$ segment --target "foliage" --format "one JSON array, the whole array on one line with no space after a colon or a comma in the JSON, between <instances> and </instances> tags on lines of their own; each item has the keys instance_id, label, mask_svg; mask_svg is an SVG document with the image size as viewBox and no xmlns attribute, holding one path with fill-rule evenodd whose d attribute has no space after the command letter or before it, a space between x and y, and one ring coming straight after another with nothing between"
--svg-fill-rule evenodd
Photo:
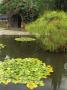
<instances>
[{"instance_id":1,"label":"foliage","mask_svg":"<svg viewBox=\"0 0 67 90\"><path fill-rule=\"evenodd\" d=\"M27 58L23 59L21 58L17 58L15 59L10 59L3 61L5 62L0 62L0 83L6 84L6 85L11 82L16 84L17 83L25 84L29 89L33 89L39 86L43 86L44 84L42 78L47 78L50 73L53 72L53 68L49 65L47 65L38 59L36 58Z\"/></svg>"},{"instance_id":2,"label":"foliage","mask_svg":"<svg viewBox=\"0 0 67 90\"><path fill-rule=\"evenodd\" d=\"M48 10L62 10L67 11L67 0L44 0L44 8Z\"/></svg>"},{"instance_id":3,"label":"foliage","mask_svg":"<svg viewBox=\"0 0 67 90\"><path fill-rule=\"evenodd\" d=\"M4 44L0 44L0 49L4 48L6 46Z\"/></svg>"},{"instance_id":4,"label":"foliage","mask_svg":"<svg viewBox=\"0 0 67 90\"><path fill-rule=\"evenodd\" d=\"M54 1L55 9L60 10L62 10L67 11L67 0L52 0Z\"/></svg>"},{"instance_id":5,"label":"foliage","mask_svg":"<svg viewBox=\"0 0 67 90\"><path fill-rule=\"evenodd\" d=\"M8 1L4 1L1 5L0 3L0 13L10 13L10 12L14 13L12 12L16 13L20 13L22 15L23 19L25 22L34 20L38 17L40 10L41 5L42 6L44 0L6 0Z\"/></svg>"},{"instance_id":6,"label":"foliage","mask_svg":"<svg viewBox=\"0 0 67 90\"><path fill-rule=\"evenodd\" d=\"M21 37L19 38L15 38L16 41L26 42L31 41L35 41L36 39L35 38L27 37Z\"/></svg>"},{"instance_id":7,"label":"foliage","mask_svg":"<svg viewBox=\"0 0 67 90\"><path fill-rule=\"evenodd\" d=\"M67 14L63 12L54 11L50 12L52 11L44 13L44 15L39 18L39 19L32 23L27 25L26 29L34 34L35 34L41 45L41 46L47 50L52 51L59 49L58 48L66 46L67 42Z\"/></svg>"}]
</instances>

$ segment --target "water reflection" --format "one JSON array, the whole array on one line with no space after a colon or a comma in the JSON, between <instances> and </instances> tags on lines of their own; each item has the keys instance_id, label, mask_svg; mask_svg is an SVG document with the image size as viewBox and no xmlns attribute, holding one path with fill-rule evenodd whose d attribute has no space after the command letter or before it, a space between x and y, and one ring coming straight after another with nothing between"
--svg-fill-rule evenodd
<instances>
[{"instance_id":1,"label":"water reflection","mask_svg":"<svg viewBox=\"0 0 67 90\"><path fill-rule=\"evenodd\" d=\"M62 81L62 79L64 72L64 64L65 62L62 57L57 55L57 56L51 59L51 64L53 65L54 69L54 73L52 77L52 80L53 90L55 90L59 89Z\"/></svg>"},{"instance_id":2,"label":"water reflection","mask_svg":"<svg viewBox=\"0 0 67 90\"><path fill-rule=\"evenodd\" d=\"M10 36L5 37L7 36L3 36L1 37L0 38L0 43L6 44L6 47L0 51L0 60L4 60L6 58L12 58L23 57L21 58L30 57L34 57L38 58L42 60L48 64L51 64L54 68L54 72L52 76L45 80L46 81L46 85L44 87L40 87L35 90L67 90L67 68L66 70L65 65L67 62L67 54L61 53L56 54L58 53L48 53L39 48L37 44L34 42L30 43L32 42L26 43L28 42L24 43L16 42L14 39L14 37L8 37ZM25 86L19 85L15 85L11 84L7 86L1 85L0 86L0 90L19 90L17 89L22 90L28 90Z\"/></svg>"},{"instance_id":3,"label":"water reflection","mask_svg":"<svg viewBox=\"0 0 67 90\"><path fill-rule=\"evenodd\" d=\"M45 53L44 51L43 54L41 58L42 58L42 60L46 60L46 62L47 64L51 64L53 67L54 68L54 72L53 75L51 76L51 82L50 83L51 83L51 86L52 88L50 88L50 90L67 90L67 77L64 76L67 76L67 69L64 68L65 63L67 63L67 54L64 54L64 53L59 53L57 54L57 53L53 54L52 52L50 55L49 53ZM47 90L49 90L48 88ZM64 83L66 83L64 84ZM44 59L45 58L45 59ZM47 59L46 58L47 58ZM64 82L63 82L64 81ZM46 89L45 90L46 90Z\"/></svg>"}]
</instances>

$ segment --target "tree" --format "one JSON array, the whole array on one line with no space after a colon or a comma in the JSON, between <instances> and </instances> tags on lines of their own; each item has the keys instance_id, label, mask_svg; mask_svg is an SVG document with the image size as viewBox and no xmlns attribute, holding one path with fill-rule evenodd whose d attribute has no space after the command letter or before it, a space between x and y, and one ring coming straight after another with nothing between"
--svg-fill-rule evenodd
<instances>
[{"instance_id":1,"label":"tree","mask_svg":"<svg viewBox=\"0 0 67 90\"><path fill-rule=\"evenodd\" d=\"M55 2L55 9L67 11L67 0L54 0Z\"/></svg>"},{"instance_id":2,"label":"tree","mask_svg":"<svg viewBox=\"0 0 67 90\"><path fill-rule=\"evenodd\" d=\"M32 22L30 21L36 20L39 15L43 5L43 1L45 0L4 0L3 3L0 4L0 13L5 14L9 15L8 16L9 23L11 24L12 20L11 22L12 18L12 16L16 14L18 15L16 16L20 15L22 17L22 21L25 23Z\"/></svg>"},{"instance_id":3,"label":"tree","mask_svg":"<svg viewBox=\"0 0 67 90\"><path fill-rule=\"evenodd\" d=\"M40 8L42 5L44 0L4 0L2 4L0 4L0 13L5 13L10 14L10 12L12 12L17 13L15 12L21 13L24 18L24 21L31 21L35 19L39 14Z\"/></svg>"}]
</instances>

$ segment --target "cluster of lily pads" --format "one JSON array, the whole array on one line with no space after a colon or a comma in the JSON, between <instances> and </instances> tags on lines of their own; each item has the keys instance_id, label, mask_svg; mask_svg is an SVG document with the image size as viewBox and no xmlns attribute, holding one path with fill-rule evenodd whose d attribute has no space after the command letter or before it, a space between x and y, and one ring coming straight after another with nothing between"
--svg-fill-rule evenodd
<instances>
[{"instance_id":1,"label":"cluster of lily pads","mask_svg":"<svg viewBox=\"0 0 67 90\"><path fill-rule=\"evenodd\" d=\"M31 41L35 41L37 39L30 37L18 37L20 38L15 38L16 41L26 42Z\"/></svg>"},{"instance_id":2,"label":"cluster of lily pads","mask_svg":"<svg viewBox=\"0 0 67 90\"><path fill-rule=\"evenodd\" d=\"M43 62L40 60L36 58L27 58L23 59L21 58L17 58L15 59L11 59L5 60L2 62L0 62L0 83L6 84L7 85L9 83L14 83L15 84L20 83L26 85L29 89L33 89L38 87L39 86L44 86L44 84L43 79L47 78L50 74L52 71L53 73L53 68L49 65L47 65Z\"/></svg>"},{"instance_id":3,"label":"cluster of lily pads","mask_svg":"<svg viewBox=\"0 0 67 90\"><path fill-rule=\"evenodd\" d=\"M6 46L4 44L0 44L0 49L4 48Z\"/></svg>"}]
</instances>

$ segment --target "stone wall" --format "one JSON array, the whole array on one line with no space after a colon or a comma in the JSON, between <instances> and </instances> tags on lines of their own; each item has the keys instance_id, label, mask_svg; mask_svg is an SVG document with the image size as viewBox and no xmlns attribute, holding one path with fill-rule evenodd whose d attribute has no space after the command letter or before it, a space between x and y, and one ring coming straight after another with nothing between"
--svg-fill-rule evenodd
<instances>
[{"instance_id":1,"label":"stone wall","mask_svg":"<svg viewBox=\"0 0 67 90\"><path fill-rule=\"evenodd\" d=\"M21 23L21 28L15 28L11 27L11 26L8 21L9 20L0 20L0 27L2 27L6 29L10 29L17 30L26 31L25 28L25 23Z\"/></svg>"}]
</instances>

